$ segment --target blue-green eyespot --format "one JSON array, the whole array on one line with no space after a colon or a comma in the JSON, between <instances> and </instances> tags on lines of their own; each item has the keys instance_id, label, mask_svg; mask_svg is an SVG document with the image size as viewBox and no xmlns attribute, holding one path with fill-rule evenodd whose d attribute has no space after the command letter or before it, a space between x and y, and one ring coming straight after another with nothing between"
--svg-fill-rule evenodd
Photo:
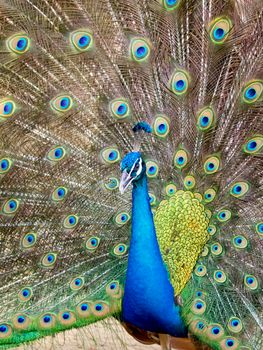
<instances>
[{"instance_id":1,"label":"blue-green eyespot","mask_svg":"<svg viewBox=\"0 0 263 350\"><path fill-rule=\"evenodd\" d=\"M251 104L257 101L262 96L263 86L263 82L260 80L253 80L246 84L246 85L243 90L243 94L242 97L244 102L248 104Z\"/></svg>"},{"instance_id":2,"label":"blue-green eyespot","mask_svg":"<svg viewBox=\"0 0 263 350\"><path fill-rule=\"evenodd\" d=\"M113 164L119 161L120 159L120 153L118 149L114 147L105 147L100 153L102 161L107 164Z\"/></svg>"},{"instance_id":3,"label":"blue-green eyespot","mask_svg":"<svg viewBox=\"0 0 263 350\"><path fill-rule=\"evenodd\" d=\"M15 103L12 99L6 98L0 100L0 122L3 122L10 118L15 112L17 108Z\"/></svg>"},{"instance_id":4,"label":"blue-green eyespot","mask_svg":"<svg viewBox=\"0 0 263 350\"><path fill-rule=\"evenodd\" d=\"M187 72L181 70L177 70L173 73L170 84L171 85L171 89L175 95L179 96L184 95L187 91L189 87L190 78Z\"/></svg>"},{"instance_id":5,"label":"blue-green eyespot","mask_svg":"<svg viewBox=\"0 0 263 350\"><path fill-rule=\"evenodd\" d=\"M158 164L154 161L148 160L150 161L146 161L146 173L149 179L150 178L155 178L157 177L159 172L159 168Z\"/></svg>"},{"instance_id":6,"label":"blue-green eyespot","mask_svg":"<svg viewBox=\"0 0 263 350\"><path fill-rule=\"evenodd\" d=\"M260 135L255 135L255 136L251 138L245 143L243 147L243 151L248 154L256 154L261 151L261 150L263 146L263 137Z\"/></svg>"},{"instance_id":7,"label":"blue-green eyespot","mask_svg":"<svg viewBox=\"0 0 263 350\"><path fill-rule=\"evenodd\" d=\"M218 17L220 18L216 18L210 25L209 34L210 32L210 38L214 44L223 44L229 36L231 28L232 28L232 24L229 18L227 17Z\"/></svg>"},{"instance_id":8,"label":"blue-green eyespot","mask_svg":"<svg viewBox=\"0 0 263 350\"><path fill-rule=\"evenodd\" d=\"M10 169L13 163L13 161L9 158L8 158L5 157L0 159L0 175L3 174L7 173Z\"/></svg>"},{"instance_id":9,"label":"blue-green eyespot","mask_svg":"<svg viewBox=\"0 0 263 350\"><path fill-rule=\"evenodd\" d=\"M50 252L45 254L44 254L41 260L41 263L42 267L49 268L53 268L56 262L57 258L57 254L52 252Z\"/></svg>"},{"instance_id":10,"label":"blue-green eyespot","mask_svg":"<svg viewBox=\"0 0 263 350\"><path fill-rule=\"evenodd\" d=\"M198 113L197 118L197 125L198 129L202 131L206 131L210 129L214 124L215 120L215 113L211 107L205 107Z\"/></svg>"},{"instance_id":11,"label":"blue-green eyespot","mask_svg":"<svg viewBox=\"0 0 263 350\"><path fill-rule=\"evenodd\" d=\"M161 0L162 3L164 8L168 11L170 11L174 10L178 7L181 2L181 0Z\"/></svg>"},{"instance_id":12,"label":"blue-green eyespot","mask_svg":"<svg viewBox=\"0 0 263 350\"><path fill-rule=\"evenodd\" d=\"M131 55L132 59L138 62L146 61L149 57L150 53L150 46L147 40L142 38L136 38L132 39L130 46Z\"/></svg>"},{"instance_id":13,"label":"blue-green eyespot","mask_svg":"<svg viewBox=\"0 0 263 350\"><path fill-rule=\"evenodd\" d=\"M4 214L11 215L15 213L18 210L20 202L16 199L12 198L5 201L2 207L2 213Z\"/></svg>"},{"instance_id":14,"label":"blue-green eyespot","mask_svg":"<svg viewBox=\"0 0 263 350\"><path fill-rule=\"evenodd\" d=\"M58 96L57 96L50 101L50 105L52 109L56 112L58 112L63 113L68 111L72 108L73 104L73 99L68 95L60 95Z\"/></svg>"},{"instance_id":15,"label":"blue-green eyespot","mask_svg":"<svg viewBox=\"0 0 263 350\"><path fill-rule=\"evenodd\" d=\"M157 115L155 120L154 122L153 129L155 133L155 134L161 138L165 138L168 134L170 130L170 128L169 121L167 117L163 115Z\"/></svg>"},{"instance_id":16,"label":"blue-green eyespot","mask_svg":"<svg viewBox=\"0 0 263 350\"><path fill-rule=\"evenodd\" d=\"M250 186L249 186L248 182L242 181L234 183L231 187L230 192L230 193L233 197L240 198L244 196L248 191Z\"/></svg>"},{"instance_id":17,"label":"blue-green eyespot","mask_svg":"<svg viewBox=\"0 0 263 350\"><path fill-rule=\"evenodd\" d=\"M66 149L62 146L58 146L53 148L48 152L47 157L47 159L53 162L57 162L63 159L66 155Z\"/></svg>"},{"instance_id":18,"label":"blue-green eyespot","mask_svg":"<svg viewBox=\"0 0 263 350\"><path fill-rule=\"evenodd\" d=\"M212 174L216 173L219 169L220 165L220 161L219 157L215 156L211 156L205 161L204 166L204 170L206 174Z\"/></svg>"},{"instance_id":19,"label":"blue-green eyespot","mask_svg":"<svg viewBox=\"0 0 263 350\"><path fill-rule=\"evenodd\" d=\"M24 34L17 34L13 35L7 39L7 46L9 50L16 54L23 54L29 50L30 46L30 40L27 34L23 33Z\"/></svg>"},{"instance_id":20,"label":"blue-green eyespot","mask_svg":"<svg viewBox=\"0 0 263 350\"><path fill-rule=\"evenodd\" d=\"M122 98L118 98L120 99L116 99L110 102L110 111L113 117L120 120L120 119L124 119L130 116L130 108L128 103L127 100L126 100Z\"/></svg>"},{"instance_id":21,"label":"blue-green eyespot","mask_svg":"<svg viewBox=\"0 0 263 350\"><path fill-rule=\"evenodd\" d=\"M84 52L89 50L92 48L93 44L93 35L91 31L87 30L76 30L70 34L70 41L75 49L80 52Z\"/></svg>"},{"instance_id":22,"label":"blue-green eyespot","mask_svg":"<svg viewBox=\"0 0 263 350\"><path fill-rule=\"evenodd\" d=\"M180 149L175 153L173 161L175 167L179 169L181 169L185 167L187 165L188 161L188 156L187 152L183 149Z\"/></svg>"}]
</instances>

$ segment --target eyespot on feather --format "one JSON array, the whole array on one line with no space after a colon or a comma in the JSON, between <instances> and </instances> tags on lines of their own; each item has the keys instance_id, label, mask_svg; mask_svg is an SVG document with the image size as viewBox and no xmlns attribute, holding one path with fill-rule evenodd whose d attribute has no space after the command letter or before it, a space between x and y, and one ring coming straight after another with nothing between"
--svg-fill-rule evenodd
<instances>
[{"instance_id":1,"label":"eyespot on feather","mask_svg":"<svg viewBox=\"0 0 263 350\"><path fill-rule=\"evenodd\" d=\"M207 329L207 331L206 333L210 340L216 340L221 339L224 335L224 331L223 327L219 324L210 324Z\"/></svg>"},{"instance_id":2,"label":"eyespot on feather","mask_svg":"<svg viewBox=\"0 0 263 350\"><path fill-rule=\"evenodd\" d=\"M69 326L73 325L76 321L76 319L75 315L72 311L66 310L59 312L58 316L58 320L61 324L65 326Z\"/></svg>"},{"instance_id":3,"label":"eyespot on feather","mask_svg":"<svg viewBox=\"0 0 263 350\"><path fill-rule=\"evenodd\" d=\"M244 283L248 290L249 289L253 291L257 290L259 286L259 284L257 278L253 275L249 274L245 274L244 279Z\"/></svg>"},{"instance_id":4,"label":"eyespot on feather","mask_svg":"<svg viewBox=\"0 0 263 350\"><path fill-rule=\"evenodd\" d=\"M217 242L211 245L211 252L213 256L218 256L222 255L223 251L222 245L218 242Z\"/></svg>"},{"instance_id":5,"label":"eyespot on feather","mask_svg":"<svg viewBox=\"0 0 263 350\"><path fill-rule=\"evenodd\" d=\"M194 272L196 276L201 277L205 276L207 272L207 269L205 265L197 265L195 268Z\"/></svg>"},{"instance_id":6,"label":"eyespot on feather","mask_svg":"<svg viewBox=\"0 0 263 350\"><path fill-rule=\"evenodd\" d=\"M50 101L50 105L53 111L61 113L64 113L68 111L72 108L73 104L73 102L72 98L68 95L59 95L55 97Z\"/></svg>"},{"instance_id":7,"label":"eyespot on feather","mask_svg":"<svg viewBox=\"0 0 263 350\"><path fill-rule=\"evenodd\" d=\"M33 296L33 292L31 288L29 287L24 287L23 290L22 288L18 294L18 297L20 301L25 302L29 301L32 297Z\"/></svg>"},{"instance_id":8,"label":"eyespot on feather","mask_svg":"<svg viewBox=\"0 0 263 350\"><path fill-rule=\"evenodd\" d=\"M199 315L205 314L204 313L206 309L206 305L205 301L204 301L200 299L195 299L192 304L191 310L194 314Z\"/></svg>"},{"instance_id":9,"label":"eyespot on feather","mask_svg":"<svg viewBox=\"0 0 263 350\"><path fill-rule=\"evenodd\" d=\"M189 88L190 78L187 72L185 71L180 70L176 70L173 74L171 78L170 85L172 91L176 96L180 96L185 95Z\"/></svg>"},{"instance_id":10,"label":"eyespot on feather","mask_svg":"<svg viewBox=\"0 0 263 350\"><path fill-rule=\"evenodd\" d=\"M213 43L217 45L223 44L227 39L229 35L232 28L232 24L229 18L227 17L219 17L215 19L210 23L209 28L210 38Z\"/></svg>"},{"instance_id":11,"label":"eyespot on feather","mask_svg":"<svg viewBox=\"0 0 263 350\"><path fill-rule=\"evenodd\" d=\"M1 323L0 326L0 339L5 339L10 338L8 337L12 336L12 332L13 333L11 325L6 323Z\"/></svg>"},{"instance_id":12,"label":"eyespot on feather","mask_svg":"<svg viewBox=\"0 0 263 350\"><path fill-rule=\"evenodd\" d=\"M168 11L172 11L176 9L180 5L181 1L182 0L161 0L162 3L164 8Z\"/></svg>"},{"instance_id":13,"label":"eyespot on feather","mask_svg":"<svg viewBox=\"0 0 263 350\"><path fill-rule=\"evenodd\" d=\"M65 198L68 192L68 189L67 188L63 186L60 186L58 187L53 191L52 196L52 200L56 202L63 201Z\"/></svg>"},{"instance_id":14,"label":"eyespot on feather","mask_svg":"<svg viewBox=\"0 0 263 350\"><path fill-rule=\"evenodd\" d=\"M82 29L84 30L76 30L71 33L70 34L70 41L73 46L77 51L81 52L85 52L89 50L93 47L94 41L93 35L91 31L86 29Z\"/></svg>"},{"instance_id":15,"label":"eyespot on feather","mask_svg":"<svg viewBox=\"0 0 263 350\"><path fill-rule=\"evenodd\" d=\"M147 39L141 38L133 38L131 41L130 47L130 51L131 57L134 61L138 62L142 62L148 60L150 54L151 48L150 50L150 45Z\"/></svg>"},{"instance_id":16,"label":"eyespot on feather","mask_svg":"<svg viewBox=\"0 0 263 350\"><path fill-rule=\"evenodd\" d=\"M214 225L212 224L208 226L207 230L209 234L209 235L213 236L217 231L217 227Z\"/></svg>"},{"instance_id":17,"label":"eyespot on feather","mask_svg":"<svg viewBox=\"0 0 263 350\"><path fill-rule=\"evenodd\" d=\"M42 258L41 259L41 263L42 267L47 268L53 268L56 262L57 258L57 253L50 252L45 254L44 254Z\"/></svg>"},{"instance_id":18,"label":"eyespot on feather","mask_svg":"<svg viewBox=\"0 0 263 350\"><path fill-rule=\"evenodd\" d=\"M230 194L234 197L239 198L243 197L249 190L250 186L248 182L242 181L241 182L237 182L232 185L230 190Z\"/></svg>"},{"instance_id":19,"label":"eyespot on feather","mask_svg":"<svg viewBox=\"0 0 263 350\"><path fill-rule=\"evenodd\" d=\"M256 229L256 233L261 237L263 237L263 222L258 222L260 223L257 223L255 227Z\"/></svg>"},{"instance_id":20,"label":"eyespot on feather","mask_svg":"<svg viewBox=\"0 0 263 350\"><path fill-rule=\"evenodd\" d=\"M170 123L167 117L163 115L157 115L154 122L153 129L155 134L159 137L164 139L165 138L166 138L169 133L170 129Z\"/></svg>"},{"instance_id":21,"label":"eyespot on feather","mask_svg":"<svg viewBox=\"0 0 263 350\"><path fill-rule=\"evenodd\" d=\"M225 350L229 349L234 350L238 349L239 347L239 343L237 339L233 337L227 337L221 341L220 344L220 349Z\"/></svg>"},{"instance_id":22,"label":"eyespot on feather","mask_svg":"<svg viewBox=\"0 0 263 350\"><path fill-rule=\"evenodd\" d=\"M123 243L118 243L120 244L115 245L113 249L113 254L117 257L121 257L126 254L127 250L128 250L128 246L127 245Z\"/></svg>"},{"instance_id":23,"label":"eyespot on feather","mask_svg":"<svg viewBox=\"0 0 263 350\"><path fill-rule=\"evenodd\" d=\"M227 326L230 331L234 333L240 333L243 329L242 321L237 317L231 317L228 322Z\"/></svg>"},{"instance_id":24,"label":"eyespot on feather","mask_svg":"<svg viewBox=\"0 0 263 350\"><path fill-rule=\"evenodd\" d=\"M243 249L247 248L248 244L248 240L243 236L241 235L237 235L233 237L232 242L233 246L238 249Z\"/></svg>"},{"instance_id":25,"label":"eyespot on feather","mask_svg":"<svg viewBox=\"0 0 263 350\"><path fill-rule=\"evenodd\" d=\"M120 153L118 149L114 147L105 147L100 153L102 161L106 164L113 164L117 162L119 162L120 158Z\"/></svg>"},{"instance_id":26,"label":"eyespot on feather","mask_svg":"<svg viewBox=\"0 0 263 350\"><path fill-rule=\"evenodd\" d=\"M110 102L110 111L113 117L119 120L121 120L125 119L130 116L130 108L128 103L127 100L123 99L124 98L120 98L118 99L114 99L114 100Z\"/></svg>"},{"instance_id":27,"label":"eyespot on feather","mask_svg":"<svg viewBox=\"0 0 263 350\"><path fill-rule=\"evenodd\" d=\"M4 99L0 99L0 123L5 121L9 119L12 115L13 116L17 109L15 102L11 99L7 98L2 98Z\"/></svg>"},{"instance_id":28,"label":"eyespot on feather","mask_svg":"<svg viewBox=\"0 0 263 350\"><path fill-rule=\"evenodd\" d=\"M165 194L170 197L172 196L176 193L177 189L176 185L172 183L170 183L166 185L165 190Z\"/></svg>"},{"instance_id":29,"label":"eyespot on feather","mask_svg":"<svg viewBox=\"0 0 263 350\"><path fill-rule=\"evenodd\" d=\"M2 214L11 215L16 214L14 213L18 210L20 203L20 201L16 199L12 198L7 200L3 203L1 211L2 211Z\"/></svg>"},{"instance_id":30,"label":"eyespot on feather","mask_svg":"<svg viewBox=\"0 0 263 350\"><path fill-rule=\"evenodd\" d=\"M183 149L178 149L175 154L173 159L173 163L176 168L181 169L185 167L187 165L188 161L188 156L187 152Z\"/></svg>"},{"instance_id":31,"label":"eyespot on feather","mask_svg":"<svg viewBox=\"0 0 263 350\"><path fill-rule=\"evenodd\" d=\"M148 160L150 161L146 161L146 174L148 178L155 178L157 177L159 172L159 168L158 164L154 161Z\"/></svg>"},{"instance_id":32,"label":"eyespot on feather","mask_svg":"<svg viewBox=\"0 0 263 350\"><path fill-rule=\"evenodd\" d=\"M109 177L106 183L106 180L104 183L104 187L108 190L112 191L118 189L119 187L119 180L115 177Z\"/></svg>"},{"instance_id":33,"label":"eyespot on feather","mask_svg":"<svg viewBox=\"0 0 263 350\"><path fill-rule=\"evenodd\" d=\"M219 284L222 284L226 282L227 278L225 272L221 270L215 270L213 274L213 277L215 281Z\"/></svg>"},{"instance_id":34,"label":"eyespot on feather","mask_svg":"<svg viewBox=\"0 0 263 350\"><path fill-rule=\"evenodd\" d=\"M248 140L244 145L242 149L244 150L242 151L248 154L255 154L259 153L262 149L263 145L263 137L259 135L258 136L256 135Z\"/></svg>"},{"instance_id":35,"label":"eyespot on feather","mask_svg":"<svg viewBox=\"0 0 263 350\"><path fill-rule=\"evenodd\" d=\"M224 210L220 210L217 214L217 216L216 216L218 221L221 222L226 222L231 219L232 215L231 211L226 209L222 209Z\"/></svg>"},{"instance_id":36,"label":"eyespot on feather","mask_svg":"<svg viewBox=\"0 0 263 350\"><path fill-rule=\"evenodd\" d=\"M78 224L79 218L77 215L70 214L72 215L68 215L63 221L63 224L64 228L68 229L72 229Z\"/></svg>"},{"instance_id":37,"label":"eyespot on feather","mask_svg":"<svg viewBox=\"0 0 263 350\"><path fill-rule=\"evenodd\" d=\"M5 174L10 170L13 164L13 161L9 158L8 158L5 157L0 159L0 175Z\"/></svg>"},{"instance_id":38,"label":"eyespot on feather","mask_svg":"<svg viewBox=\"0 0 263 350\"><path fill-rule=\"evenodd\" d=\"M23 314L17 314L13 319L13 326L15 329L22 330L27 330L31 323L31 320L27 315Z\"/></svg>"},{"instance_id":39,"label":"eyespot on feather","mask_svg":"<svg viewBox=\"0 0 263 350\"><path fill-rule=\"evenodd\" d=\"M119 281L115 280L112 280L106 287L106 293L112 298L120 298L122 295L122 291L120 287Z\"/></svg>"},{"instance_id":40,"label":"eyespot on feather","mask_svg":"<svg viewBox=\"0 0 263 350\"><path fill-rule=\"evenodd\" d=\"M211 202L215 199L216 193L216 191L212 188L207 189L204 193L204 200L206 203L210 203Z\"/></svg>"},{"instance_id":41,"label":"eyespot on feather","mask_svg":"<svg viewBox=\"0 0 263 350\"><path fill-rule=\"evenodd\" d=\"M184 187L189 190L193 189L195 187L196 183L195 177L190 175L189 175L185 177L184 180Z\"/></svg>"},{"instance_id":42,"label":"eyespot on feather","mask_svg":"<svg viewBox=\"0 0 263 350\"><path fill-rule=\"evenodd\" d=\"M47 157L47 159L54 163L59 161L63 159L66 155L67 153L64 147L60 146L58 146L53 148L48 152Z\"/></svg>"},{"instance_id":43,"label":"eyespot on feather","mask_svg":"<svg viewBox=\"0 0 263 350\"><path fill-rule=\"evenodd\" d=\"M75 291L79 290L84 287L84 285L85 281L83 277L79 276L77 277L76 277L70 282L70 286L71 290Z\"/></svg>"},{"instance_id":44,"label":"eyespot on feather","mask_svg":"<svg viewBox=\"0 0 263 350\"><path fill-rule=\"evenodd\" d=\"M85 247L90 251L95 251L98 247L100 243L100 238L95 236L91 236L93 237L88 238L85 243Z\"/></svg>"},{"instance_id":45,"label":"eyespot on feather","mask_svg":"<svg viewBox=\"0 0 263 350\"><path fill-rule=\"evenodd\" d=\"M200 131L207 131L212 127L214 126L215 120L215 113L211 107L206 107L199 111L199 112L197 116L197 126Z\"/></svg>"},{"instance_id":46,"label":"eyespot on feather","mask_svg":"<svg viewBox=\"0 0 263 350\"><path fill-rule=\"evenodd\" d=\"M45 330L46 329L50 329L55 327L56 323L56 318L55 314L50 313L46 313L39 317L39 321L38 321L40 328Z\"/></svg>"},{"instance_id":47,"label":"eyespot on feather","mask_svg":"<svg viewBox=\"0 0 263 350\"><path fill-rule=\"evenodd\" d=\"M12 52L16 54L21 55L25 53L29 50L30 46L30 39L27 34L24 33L20 34L17 33L8 38L6 42L7 46L8 49Z\"/></svg>"},{"instance_id":48,"label":"eyespot on feather","mask_svg":"<svg viewBox=\"0 0 263 350\"><path fill-rule=\"evenodd\" d=\"M91 302L89 301L83 301L79 303L76 308L77 313L79 317L84 318L89 317L91 313L91 306L90 308Z\"/></svg>"},{"instance_id":49,"label":"eyespot on feather","mask_svg":"<svg viewBox=\"0 0 263 350\"><path fill-rule=\"evenodd\" d=\"M219 169L220 165L220 161L219 157L215 156L211 156L205 161L204 165L204 169L205 173L209 175L212 174L216 173Z\"/></svg>"},{"instance_id":50,"label":"eyespot on feather","mask_svg":"<svg viewBox=\"0 0 263 350\"><path fill-rule=\"evenodd\" d=\"M98 301L94 301L91 305L91 311L94 316L99 317L105 317L109 312L110 311L108 303L104 302L106 301L96 300Z\"/></svg>"},{"instance_id":51,"label":"eyespot on feather","mask_svg":"<svg viewBox=\"0 0 263 350\"><path fill-rule=\"evenodd\" d=\"M21 240L21 247L25 249L33 247L36 243L37 239L37 234L35 232L31 231L24 234Z\"/></svg>"},{"instance_id":52,"label":"eyespot on feather","mask_svg":"<svg viewBox=\"0 0 263 350\"><path fill-rule=\"evenodd\" d=\"M118 213L117 213L114 219L115 223L119 226L122 226L130 221L130 216L128 212L120 212Z\"/></svg>"},{"instance_id":53,"label":"eyespot on feather","mask_svg":"<svg viewBox=\"0 0 263 350\"><path fill-rule=\"evenodd\" d=\"M250 104L254 103L261 98L263 90L263 81L259 80L254 80L247 83L243 90L242 97L243 101L248 104Z\"/></svg>"}]
</instances>

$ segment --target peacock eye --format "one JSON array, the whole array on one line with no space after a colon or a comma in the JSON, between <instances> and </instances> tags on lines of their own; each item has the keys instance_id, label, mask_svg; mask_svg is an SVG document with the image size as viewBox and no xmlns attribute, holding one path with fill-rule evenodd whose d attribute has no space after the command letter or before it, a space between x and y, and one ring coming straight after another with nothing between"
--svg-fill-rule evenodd
<instances>
[{"instance_id":1,"label":"peacock eye","mask_svg":"<svg viewBox=\"0 0 263 350\"><path fill-rule=\"evenodd\" d=\"M202 131L206 131L210 129L214 124L215 120L215 114L211 107L205 107L205 108L201 110L198 114L197 119L197 125L198 129Z\"/></svg>"},{"instance_id":2,"label":"peacock eye","mask_svg":"<svg viewBox=\"0 0 263 350\"><path fill-rule=\"evenodd\" d=\"M243 101L248 104L251 104L255 102L261 97L263 90L263 85L262 81L256 81L256 80L251 82L246 85L243 91Z\"/></svg>"},{"instance_id":3,"label":"peacock eye","mask_svg":"<svg viewBox=\"0 0 263 350\"><path fill-rule=\"evenodd\" d=\"M12 99L5 98L1 100L0 101L0 122L6 120L14 114L16 110L16 106L14 102L14 101L10 100Z\"/></svg>"},{"instance_id":4,"label":"peacock eye","mask_svg":"<svg viewBox=\"0 0 263 350\"><path fill-rule=\"evenodd\" d=\"M10 199L4 202L4 204L2 208L2 212L5 214L13 214L18 210L20 202L16 199L12 199L14 198Z\"/></svg>"},{"instance_id":5,"label":"peacock eye","mask_svg":"<svg viewBox=\"0 0 263 350\"><path fill-rule=\"evenodd\" d=\"M248 140L243 147L243 151L248 154L255 154L259 152L262 148L263 144L263 137L261 136L254 136L254 137Z\"/></svg>"},{"instance_id":6,"label":"peacock eye","mask_svg":"<svg viewBox=\"0 0 263 350\"><path fill-rule=\"evenodd\" d=\"M50 101L50 105L52 109L56 112L64 113L71 109L73 105L73 101L71 97L68 95L61 95L57 96Z\"/></svg>"},{"instance_id":7,"label":"peacock eye","mask_svg":"<svg viewBox=\"0 0 263 350\"><path fill-rule=\"evenodd\" d=\"M114 118L115 117L117 119L123 119L127 118L130 114L130 108L128 102L124 99L116 99L110 102L110 111Z\"/></svg>"},{"instance_id":8,"label":"peacock eye","mask_svg":"<svg viewBox=\"0 0 263 350\"><path fill-rule=\"evenodd\" d=\"M188 155L186 151L182 149L180 149L175 153L173 161L175 167L181 169L187 165L188 161Z\"/></svg>"},{"instance_id":9,"label":"peacock eye","mask_svg":"<svg viewBox=\"0 0 263 350\"><path fill-rule=\"evenodd\" d=\"M87 30L76 30L70 34L70 41L75 49L77 49L79 52L83 52L87 51L92 48L93 44L93 36L91 32Z\"/></svg>"},{"instance_id":10,"label":"peacock eye","mask_svg":"<svg viewBox=\"0 0 263 350\"><path fill-rule=\"evenodd\" d=\"M48 268L52 268L54 266L57 259L57 254L51 252L46 254L42 257L41 262L42 267Z\"/></svg>"},{"instance_id":11,"label":"peacock eye","mask_svg":"<svg viewBox=\"0 0 263 350\"><path fill-rule=\"evenodd\" d=\"M180 2L180 0L162 0L162 1L164 7L167 11L171 11L175 9L179 6Z\"/></svg>"},{"instance_id":12,"label":"peacock eye","mask_svg":"<svg viewBox=\"0 0 263 350\"><path fill-rule=\"evenodd\" d=\"M0 174L2 174L7 173L10 169L13 163L13 161L11 159L7 158L4 158L0 159Z\"/></svg>"},{"instance_id":13,"label":"peacock eye","mask_svg":"<svg viewBox=\"0 0 263 350\"><path fill-rule=\"evenodd\" d=\"M47 159L53 162L56 162L61 160L65 157L66 153L66 151L64 147L60 146L53 148L49 151L47 155Z\"/></svg>"},{"instance_id":14,"label":"peacock eye","mask_svg":"<svg viewBox=\"0 0 263 350\"><path fill-rule=\"evenodd\" d=\"M107 164L113 164L119 161L120 159L120 153L118 149L117 148L105 147L100 153L102 161Z\"/></svg>"},{"instance_id":15,"label":"peacock eye","mask_svg":"<svg viewBox=\"0 0 263 350\"><path fill-rule=\"evenodd\" d=\"M131 51L131 55L132 59L138 62L141 62L147 60L150 54L150 47L148 43L145 39L139 38L141 39L136 38L131 41L130 49Z\"/></svg>"},{"instance_id":16,"label":"peacock eye","mask_svg":"<svg viewBox=\"0 0 263 350\"><path fill-rule=\"evenodd\" d=\"M174 94L178 96L183 95L186 93L189 87L189 83L190 79L188 74L184 71L180 71L176 70L173 75L171 79L171 88Z\"/></svg>"},{"instance_id":17,"label":"peacock eye","mask_svg":"<svg viewBox=\"0 0 263 350\"><path fill-rule=\"evenodd\" d=\"M27 34L16 34L7 39L7 46L9 50L17 54L22 54L28 51L30 47L30 40Z\"/></svg>"},{"instance_id":18,"label":"peacock eye","mask_svg":"<svg viewBox=\"0 0 263 350\"><path fill-rule=\"evenodd\" d=\"M153 129L156 135L160 137L161 138L165 138L168 134L170 130L170 126L169 123L168 118L162 115L158 115L155 120L154 122Z\"/></svg>"},{"instance_id":19,"label":"peacock eye","mask_svg":"<svg viewBox=\"0 0 263 350\"><path fill-rule=\"evenodd\" d=\"M231 21L226 17L219 17L221 18L216 18L210 25L210 31L209 29L210 34L210 38L214 44L221 44L225 42L229 34L232 27Z\"/></svg>"},{"instance_id":20,"label":"peacock eye","mask_svg":"<svg viewBox=\"0 0 263 350\"><path fill-rule=\"evenodd\" d=\"M212 156L207 159L204 164L204 170L206 174L212 174L216 173L219 169L220 165L220 159L216 156Z\"/></svg>"}]
</instances>

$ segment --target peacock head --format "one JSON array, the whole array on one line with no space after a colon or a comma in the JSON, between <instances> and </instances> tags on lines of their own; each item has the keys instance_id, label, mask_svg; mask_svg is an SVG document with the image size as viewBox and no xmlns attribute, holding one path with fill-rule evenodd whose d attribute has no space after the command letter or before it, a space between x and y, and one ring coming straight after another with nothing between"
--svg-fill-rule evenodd
<instances>
[{"instance_id":1,"label":"peacock head","mask_svg":"<svg viewBox=\"0 0 263 350\"><path fill-rule=\"evenodd\" d=\"M140 152L129 152L123 159L120 166L122 174L119 189L122 195L132 182L137 182L142 178L146 171L146 167L145 163L142 158Z\"/></svg>"}]
</instances>

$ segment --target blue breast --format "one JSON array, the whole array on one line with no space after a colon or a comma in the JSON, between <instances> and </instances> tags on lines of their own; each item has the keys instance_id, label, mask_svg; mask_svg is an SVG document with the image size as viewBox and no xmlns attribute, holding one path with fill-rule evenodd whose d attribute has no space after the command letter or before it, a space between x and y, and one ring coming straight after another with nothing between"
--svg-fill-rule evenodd
<instances>
[{"instance_id":1,"label":"blue breast","mask_svg":"<svg viewBox=\"0 0 263 350\"><path fill-rule=\"evenodd\" d=\"M176 336L186 336L186 331L180 316L179 307L174 304L174 291L169 280L168 273L163 262L155 232L154 224L149 202L149 198L147 188L147 180L143 179L142 183L134 187L133 192L132 231L132 235L128 261L127 275L126 280L123 302L123 309L122 316L124 321L144 330L160 333L164 333Z\"/></svg>"}]
</instances>

